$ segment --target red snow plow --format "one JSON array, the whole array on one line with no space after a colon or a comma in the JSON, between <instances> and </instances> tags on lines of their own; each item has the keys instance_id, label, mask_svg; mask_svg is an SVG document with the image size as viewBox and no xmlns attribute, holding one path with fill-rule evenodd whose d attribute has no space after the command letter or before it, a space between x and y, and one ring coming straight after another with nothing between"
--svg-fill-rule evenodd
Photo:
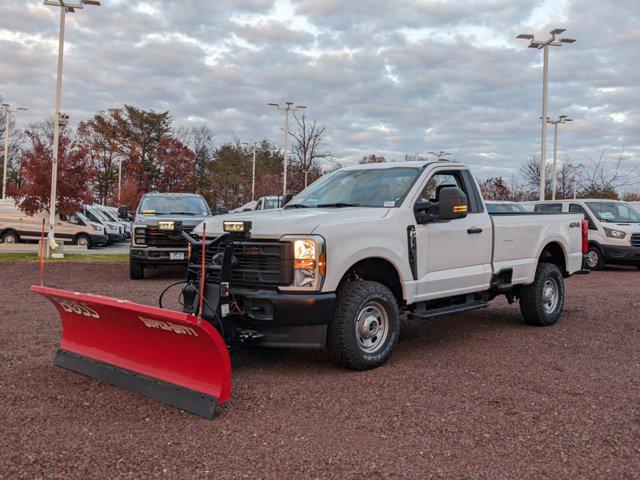
<instances>
[{"instance_id":1,"label":"red snow plow","mask_svg":"<svg viewBox=\"0 0 640 480\"><path fill-rule=\"evenodd\" d=\"M238 308L229 293L234 242L249 236L251 222L230 222L230 231L212 240L206 240L206 232L203 228L202 240L197 240L181 230L181 224L174 227L200 255L195 262L190 262L186 280L169 285L160 296L160 308L97 295L79 293L32 285L30 291L41 294L51 301L60 314L63 330L61 342L54 360L54 364L119 386L145 395L207 418L212 418L217 404L225 401L230 397L231 373L228 345L235 339L242 341L260 338L256 331L238 328L230 314L232 307ZM162 298L170 287L184 283L178 302L184 307L182 312L162 309ZM219 260L206 262L206 253L209 248L221 250Z\"/></svg>"},{"instance_id":2,"label":"red snow plow","mask_svg":"<svg viewBox=\"0 0 640 480\"><path fill-rule=\"evenodd\" d=\"M143 394L207 418L212 418L216 405L228 399L230 395L231 369L227 346L217 330L206 321L199 321L196 316L102 296L78 293L33 285L29 291L41 294L52 302L60 314L63 330L61 342L54 360L54 364Z\"/></svg>"}]
</instances>

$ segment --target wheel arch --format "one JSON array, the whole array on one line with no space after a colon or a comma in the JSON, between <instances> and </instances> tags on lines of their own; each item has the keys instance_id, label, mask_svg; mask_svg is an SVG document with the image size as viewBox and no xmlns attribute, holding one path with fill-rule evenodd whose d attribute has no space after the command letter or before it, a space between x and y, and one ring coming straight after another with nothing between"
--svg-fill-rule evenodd
<instances>
[{"instance_id":1,"label":"wheel arch","mask_svg":"<svg viewBox=\"0 0 640 480\"><path fill-rule=\"evenodd\" d=\"M561 270L564 276L568 275L567 267L568 261L568 256L563 244L555 240L551 240L542 249L539 255L538 263L551 263L557 265Z\"/></svg>"},{"instance_id":2,"label":"wheel arch","mask_svg":"<svg viewBox=\"0 0 640 480\"><path fill-rule=\"evenodd\" d=\"M403 285L401 278L401 274L393 263L387 259L380 257L368 257L358 261L349 267L342 276L339 284L351 279L360 279L372 281L382 284L389 288L394 295L399 305L403 305L405 302L404 298Z\"/></svg>"}]
</instances>

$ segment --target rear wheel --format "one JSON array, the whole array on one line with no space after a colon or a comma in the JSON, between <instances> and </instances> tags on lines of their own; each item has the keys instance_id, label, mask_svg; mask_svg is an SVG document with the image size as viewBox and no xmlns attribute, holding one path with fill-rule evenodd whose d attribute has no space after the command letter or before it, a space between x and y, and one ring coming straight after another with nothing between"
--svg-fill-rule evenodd
<instances>
[{"instance_id":1,"label":"rear wheel","mask_svg":"<svg viewBox=\"0 0 640 480\"><path fill-rule=\"evenodd\" d=\"M145 278L144 277L144 265L141 263L131 258L130 259L130 278L136 280Z\"/></svg>"},{"instance_id":2,"label":"rear wheel","mask_svg":"<svg viewBox=\"0 0 640 480\"><path fill-rule=\"evenodd\" d=\"M399 311L396 299L391 291L385 286L379 283L370 281L355 281L342 284L337 293L337 306L335 315L329 327L328 344L328 349L334 361L342 367L357 370L364 370L374 368L385 362L389 357L397 341L399 334Z\"/></svg>"},{"instance_id":3,"label":"rear wheel","mask_svg":"<svg viewBox=\"0 0 640 480\"><path fill-rule=\"evenodd\" d=\"M19 237L17 233L13 231L6 231L2 236L2 243L9 244L14 244L18 242L19 241Z\"/></svg>"},{"instance_id":4,"label":"rear wheel","mask_svg":"<svg viewBox=\"0 0 640 480\"><path fill-rule=\"evenodd\" d=\"M76 237L75 242L74 240L75 245L86 247L87 249L91 247L91 239L87 235L81 234Z\"/></svg>"},{"instance_id":5,"label":"rear wheel","mask_svg":"<svg viewBox=\"0 0 640 480\"><path fill-rule=\"evenodd\" d=\"M602 253L600 249L597 245L589 245L589 249L587 255L585 263L587 268L591 270L601 270L604 266L604 262Z\"/></svg>"},{"instance_id":6,"label":"rear wheel","mask_svg":"<svg viewBox=\"0 0 640 480\"><path fill-rule=\"evenodd\" d=\"M534 282L520 289L519 295L520 299L519 301L521 313L526 322L531 325L546 326L553 325L557 321L563 310L564 302L564 283L562 273L557 265L548 263L540 263L537 269Z\"/></svg>"}]
</instances>

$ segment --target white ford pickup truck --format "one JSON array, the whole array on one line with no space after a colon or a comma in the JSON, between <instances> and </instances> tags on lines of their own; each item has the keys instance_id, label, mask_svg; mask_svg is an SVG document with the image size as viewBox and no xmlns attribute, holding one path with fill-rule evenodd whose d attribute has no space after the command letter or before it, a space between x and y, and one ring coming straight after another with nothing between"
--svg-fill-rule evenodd
<instances>
[{"instance_id":1,"label":"white ford pickup truck","mask_svg":"<svg viewBox=\"0 0 640 480\"><path fill-rule=\"evenodd\" d=\"M562 313L565 297L564 278L582 271L583 257L587 248L587 225L581 214L488 213L474 178L465 164L443 161L356 165L327 174L292 199L284 208L208 218L192 232L210 239L229 233L235 235L232 257L228 262L218 246L207 247L204 256L194 248L188 274L196 278L205 266L204 297L222 294L231 298L213 324L220 324L224 336L240 338L267 347L326 347L338 364L354 369L376 368L389 357L400 334L400 315L405 312L421 319L483 307L497 295L506 295L510 302L519 301L521 314L529 325L553 325Z\"/></svg>"}]
</instances>

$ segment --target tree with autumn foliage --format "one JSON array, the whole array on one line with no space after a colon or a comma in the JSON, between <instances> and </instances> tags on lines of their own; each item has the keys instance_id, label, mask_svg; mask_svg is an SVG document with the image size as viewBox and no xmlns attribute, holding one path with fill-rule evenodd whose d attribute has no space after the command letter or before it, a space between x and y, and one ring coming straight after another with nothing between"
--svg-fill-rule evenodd
<instances>
[{"instance_id":1,"label":"tree with autumn foliage","mask_svg":"<svg viewBox=\"0 0 640 480\"><path fill-rule=\"evenodd\" d=\"M387 162L384 156L380 156L373 154L371 154L367 156L363 156L361 160L357 163L362 164L368 164L383 163Z\"/></svg>"},{"instance_id":2,"label":"tree with autumn foliage","mask_svg":"<svg viewBox=\"0 0 640 480\"><path fill-rule=\"evenodd\" d=\"M52 121L33 125L26 132L30 146L24 150L20 159L20 174L23 182L20 188L12 192L20 209L29 215L44 211L49 211L50 203L52 162L53 126ZM93 174L91 166L90 154L86 148L76 141L67 129L63 128L60 132L58 166L56 210L59 215L72 215L81 209L83 205L92 201L92 195L90 186Z\"/></svg>"},{"instance_id":3,"label":"tree with autumn foliage","mask_svg":"<svg viewBox=\"0 0 640 480\"><path fill-rule=\"evenodd\" d=\"M480 182L480 188L484 199L492 201L507 201L512 199L512 193L509 187L502 177L491 177Z\"/></svg>"}]
</instances>

